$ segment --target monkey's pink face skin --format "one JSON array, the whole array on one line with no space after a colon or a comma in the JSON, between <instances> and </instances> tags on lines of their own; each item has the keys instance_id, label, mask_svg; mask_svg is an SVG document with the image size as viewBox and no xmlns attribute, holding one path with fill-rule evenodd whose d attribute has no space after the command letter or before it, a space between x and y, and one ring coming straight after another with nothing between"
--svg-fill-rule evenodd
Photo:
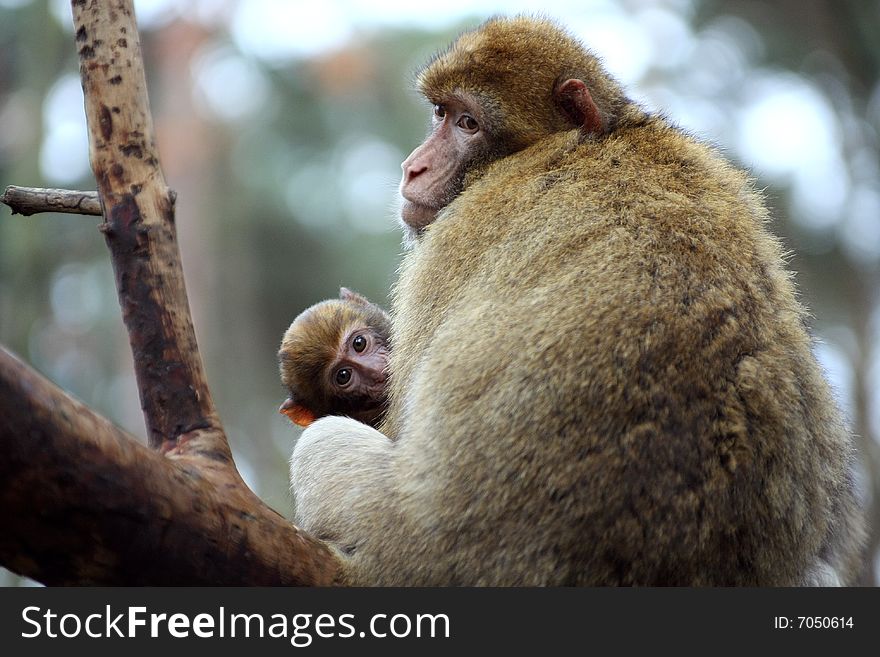
<instances>
[{"instance_id":1,"label":"monkey's pink face skin","mask_svg":"<svg viewBox=\"0 0 880 657\"><path fill-rule=\"evenodd\" d=\"M352 412L351 416L362 421L361 414L366 418L373 417L382 409L386 396L387 369L389 352L385 341L371 327L353 329L341 342L338 355L329 372L331 386L336 396L357 403L357 407L362 407L362 412Z\"/></svg>"},{"instance_id":2,"label":"monkey's pink face skin","mask_svg":"<svg viewBox=\"0 0 880 657\"><path fill-rule=\"evenodd\" d=\"M420 230L431 224L436 218L439 209L416 203L416 202L405 200L401 208L401 217L406 225L415 230Z\"/></svg>"},{"instance_id":3,"label":"monkey's pink face skin","mask_svg":"<svg viewBox=\"0 0 880 657\"><path fill-rule=\"evenodd\" d=\"M486 138L478 120L479 109L472 100L455 97L436 102L434 106L431 132L424 142L411 153L402 164L403 174L399 190L404 201L401 207L401 217L405 224L415 231L420 231L434 221L439 211L451 202L460 191L461 184L468 165L485 146Z\"/></svg>"}]
</instances>

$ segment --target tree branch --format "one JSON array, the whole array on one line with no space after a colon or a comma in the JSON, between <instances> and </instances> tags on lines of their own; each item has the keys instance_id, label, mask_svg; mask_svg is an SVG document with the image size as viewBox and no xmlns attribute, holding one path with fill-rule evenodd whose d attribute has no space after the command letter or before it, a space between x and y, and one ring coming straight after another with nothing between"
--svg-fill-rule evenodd
<instances>
[{"instance_id":1,"label":"tree branch","mask_svg":"<svg viewBox=\"0 0 880 657\"><path fill-rule=\"evenodd\" d=\"M174 195L166 186L158 160L131 0L72 1L89 133L91 160L105 222L100 226L111 252L119 299L134 358L137 381L151 445L162 452L150 450L0 348L0 512L5 520L0 539L0 564L47 584L129 584L322 585L338 583L340 562L325 544L302 532L264 504L248 489L235 467L206 382L192 327L174 228Z\"/></svg>"},{"instance_id":2,"label":"tree branch","mask_svg":"<svg viewBox=\"0 0 880 657\"><path fill-rule=\"evenodd\" d=\"M191 321L176 237L173 211L174 199L165 182L159 163L136 24L130 0L91 3L73 0L73 17L89 131L90 157L103 206L105 222L102 226L112 257L123 320L128 331L150 446L171 449L179 435L202 429L215 440L225 442L205 377Z\"/></svg>"},{"instance_id":3,"label":"tree branch","mask_svg":"<svg viewBox=\"0 0 880 657\"><path fill-rule=\"evenodd\" d=\"M0 201L10 207L13 214L21 214L27 216L39 213L50 212L100 216L102 213L97 192L56 189L30 188L9 185L6 189Z\"/></svg>"},{"instance_id":4,"label":"tree branch","mask_svg":"<svg viewBox=\"0 0 880 657\"><path fill-rule=\"evenodd\" d=\"M0 535L0 562L15 571L47 584L138 585L333 585L337 569L335 558L323 544L300 531L257 499L241 480L227 455L198 448L208 442L193 434L184 437L180 448L166 457L151 450L46 380L0 347L0 513L5 525Z\"/></svg>"}]
</instances>

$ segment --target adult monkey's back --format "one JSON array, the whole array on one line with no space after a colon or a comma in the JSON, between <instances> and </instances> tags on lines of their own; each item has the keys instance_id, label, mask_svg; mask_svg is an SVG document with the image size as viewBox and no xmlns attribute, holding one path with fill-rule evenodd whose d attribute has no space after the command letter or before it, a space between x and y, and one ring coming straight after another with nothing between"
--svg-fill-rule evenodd
<instances>
[{"instance_id":1,"label":"adult monkey's back","mask_svg":"<svg viewBox=\"0 0 880 657\"><path fill-rule=\"evenodd\" d=\"M391 403L382 434L346 418L323 419L307 429L293 453L291 470L299 523L341 548L350 582L372 584L595 584L771 585L851 583L858 568L862 526L852 483L853 446L816 361L779 244L763 227L768 215L748 179L707 147L630 102L593 56L551 22L519 18L491 21L459 40L420 74L420 88L435 106L433 132L404 164L402 215L411 241L395 292Z\"/></svg>"}]
</instances>

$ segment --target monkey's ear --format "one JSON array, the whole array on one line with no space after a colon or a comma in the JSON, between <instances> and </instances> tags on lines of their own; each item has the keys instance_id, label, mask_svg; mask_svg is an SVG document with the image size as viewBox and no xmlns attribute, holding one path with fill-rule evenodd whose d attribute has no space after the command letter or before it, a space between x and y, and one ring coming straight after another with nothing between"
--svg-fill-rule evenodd
<instances>
[{"instance_id":1,"label":"monkey's ear","mask_svg":"<svg viewBox=\"0 0 880 657\"><path fill-rule=\"evenodd\" d=\"M604 122L592 97L584 82L578 79L574 78L566 80L558 85L554 93L556 102L574 125L579 126L588 134L600 134L605 132Z\"/></svg>"},{"instance_id":2,"label":"monkey's ear","mask_svg":"<svg viewBox=\"0 0 880 657\"><path fill-rule=\"evenodd\" d=\"M279 407L279 413L287 416L293 422L299 426L304 427L308 426L317 419L313 412L289 398Z\"/></svg>"},{"instance_id":3,"label":"monkey's ear","mask_svg":"<svg viewBox=\"0 0 880 657\"><path fill-rule=\"evenodd\" d=\"M357 303L364 305L370 305L370 302L363 296L345 287L340 288L339 298L342 300Z\"/></svg>"}]
</instances>

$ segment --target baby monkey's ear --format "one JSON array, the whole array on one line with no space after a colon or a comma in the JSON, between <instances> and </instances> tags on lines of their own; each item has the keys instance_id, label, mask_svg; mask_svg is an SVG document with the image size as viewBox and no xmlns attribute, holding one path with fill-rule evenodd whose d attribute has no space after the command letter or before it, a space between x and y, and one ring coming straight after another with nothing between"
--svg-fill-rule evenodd
<instances>
[{"instance_id":1,"label":"baby monkey's ear","mask_svg":"<svg viewBox=\"0 0 880 657\"><path fill-rule=\"evenodd\" d=\"M348 301L364 305L371 305L371 302L363 296L345 287L341 287L340 290L339 297L341 300Z\"/></svg>"},{"instance_id":2,"label":"baby monkey's ear","mask_svg":"<svg viewBox=\"0 0 880 657\"><path fill-rule=\"evenodd\" d=\"M295 402L292 398L288 398L279 408L279 413L285 415L298 426L304 427L308 426L317 419L313 412L301 405Z\"/></svg>"}]
</instances>

